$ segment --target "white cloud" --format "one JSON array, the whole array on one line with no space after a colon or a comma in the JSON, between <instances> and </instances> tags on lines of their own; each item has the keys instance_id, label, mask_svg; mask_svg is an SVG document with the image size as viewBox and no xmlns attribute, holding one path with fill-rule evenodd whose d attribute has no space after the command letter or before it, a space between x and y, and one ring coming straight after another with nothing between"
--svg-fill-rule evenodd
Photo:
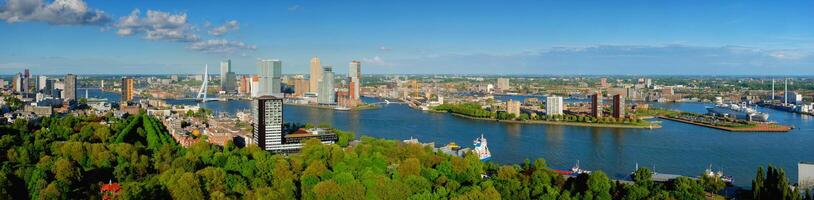
<instances>
[{"instance_id":1,"label":"white cloud","mask_svg":"<svg viewBox=\"0 0 814 200\"><path fill-rule=\"evenodd\" d=\"M295 5L297 4L293 5L292 5L288 7L288 10L291 11L297 11L302 9L304 8L300 5Z\"/></svg>"},{"instance_id":2,"label":"white cloud","mask_svg":"<svg viewBox=\"0 0 814 200\"><path fill-rule=\"evenodd\" d=\"M773 51L768 53L768 55L772 57L777 59L788 60L795 60L805 58L809 55L805 53L800 51L778 50L780 51Z\"/></svg>"},{"instance_id":3,"label":"white cloud","mask_svg":"<svg viewBox=\"0 0 814 200\"><path fill-rule=\"evenodd\" d=\"M379 56L375 56L372 58L362 58L362 61L366 64L368 64L376 66L376 65L381 66L392 66L392 64L388 62L387 62Z\"/></svg>"},{"instance_id":4,"label":"white cloud","mask_svg":"<svg viewBox=\"0 0 814 200\"><path fill-rule=\"evenodd\" d=\"M121 36L129 36L143 33L146 39L153 40L165 40L187 42L194 42L200 40L197 34L194 33L194 26L188 23L186 13L171 14L167 12L148 10L146 15L143 19L140 15L140 10L135 9L128 16L120 17L118 22L113 26L119 30L115 33Z\"/></svg>"},{"instance_id":5,"label":"white cloud","mask_svg":"<svg viewBox=\"0 0 814 200\"><path fill-rule=\"evenodd\" d=\"M256 46L252 45L248 45L242 42L238 41L231 41L223 39L210 39L212 40L207 40L195 42L188 46L188 49L204 52L211 53L231 53L235 52L239 50L255 50Z\"/></svg>"},{"instance_id":6,"label":"white cloud","mask_svg":"<svg viewBox=\"0 0 814 200\"><path fill-rule=\"evenodd\" d=\"M236 20L233 20L229 21L220 26L218 26L209 31L209 34L215 36L220 36L227 33L228 32L232 31L237 30L239 29L239 25L237 21Z\"/></svg>"},{"instance_id":7,"label":"white cloud","mask_svg":"<svg viewBox=\"0 0 814 200\"><path fill-rule=\"evenodd\" d=\"M85 2L81 0L56 0L49 3L43 0L8 0L0 8L0 19L4 20L8 23L12 23L28 21L39 21L54 25L103 25L108 23L111 19L102 11L88 8Z\"/></svg>"}]
</instances>

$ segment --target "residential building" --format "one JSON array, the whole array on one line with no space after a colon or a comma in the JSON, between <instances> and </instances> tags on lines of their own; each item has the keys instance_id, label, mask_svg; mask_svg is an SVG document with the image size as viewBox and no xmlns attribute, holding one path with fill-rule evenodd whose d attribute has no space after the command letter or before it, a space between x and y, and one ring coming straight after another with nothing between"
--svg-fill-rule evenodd
<instances>
[{"instance_id":1,"label":"residential building","mask_svg":"<svg viewBox=\"0 0 814 200\"><path fill-rule=\"evenodd\" d=\"M797 178L798 182L799 191L807 191L807 189L811 189L814 188L814 163L810 162L799 162L798 165L798 180Z\"/></svg>"},{"instance_id":2,"label":"residential building","mask_svg":"<svg viewBox=\"0 0 814 200\"><path fill-rule=\"evenodd\" d=\"M546 97L546 115L550 116L559 115L563 115L563 111L564 107L563 97L555 96L550 96Z\"/></svg>"},{"instance_id":3,"label":"residential building","mask_svg":"<svg viewBox=\"0 0 814 200\"><path fill-rule=\"evenodd\" d=\"M598 91L594 94L593 94L590 96L591 100L591 116L598 118L602 117L602 93L599 91Z\"/></svg>"},{"instance_id":4,"label":"residential building","mask_svg":"<svg viewBox=\"0 0 814 200\"><path fill-rule=\"evenodd\" d=\"M314 138L318 139L324 144L332 144L338 142L338 137L332 133L328 133L328 130L314 129L308 131L301 129L291 133L285 133L283 129L284 120L283 116L284 108L282 98L268 95L261 96L253 100L252 112L253 124L254 129L252 133L252 141L264 150L280 153L292 153L297 152L303 147L303 143L309 139Z\"/></svg>"},{"instance_id":5,"label":"residential building","mask_svg":"<svg viewBox=\"0 0 814 200\"><path fill-rule=\"evenodd\" d=\"M614 118L624 118L625 116L625 100L623 96L618 94L617 94L613 96L612 112Z\"/></svg>"},{"instance_id":6,"label":"residential building","mask_svg":"<svg viewBox=\"0 0 814 200\"><path fill-rule=\"evenodd\" d=\"M41 90L45 89L46 81L47 81L47 77L43 75L41 75L37 77L37 84L36 88L38 91Z\"/></svg>"},{"instance_id":7,"label":"residential building","mask_svg":"<svg viewBox=\"0 0 814 200\"><path fill-rule=\"evenodd\" d=\"M220 62L220 80L222 89L224 87L225 87L224 83L226 83L227 73L230 72L231 72L231 60L227 59Z\"/></svg>"},{"instance_id":8,"label":"residential building","mask_svg":"<svg viewBox=\"0 0 814 200\"><path fill-rule=\"evenodd\" d=\"M270 95L274 95L281 96L281 67L282 65L280 60L260 60L258 63L259 87L258 95L261 96Z\"/></svg>"},{"instance_id":9,"label":"residential building","mask_svg":"<svg viewBox=\"0 0 814 200\"><path fill-rule=\"evenodd\" d=\"M73 74L68 74L65 76L64 85L64 89L62 92L64 101L65 100L77 100L76 92L77 86L77 76Z\"/></svg>"},{"instance_id":10,"label":"residential building","mask_svg":"<svg viewBox=\"0 0 814 200\"><path fill-rule=\"evenodd\" d=\"M253 97L258 97L259 95L260 89L259 76L255 75L253 75L251 80L250 83L250 96Z\"/></svg>"},{"instance_id":11,"label":"residential building","mask_svg":"<svg viewBox=\"0 0 814 200\"><path fill-rule=\"evenodd\" d=\"M294 96L301 97L306 93L310 91L310 84L309 80L307 80L302 76L295 76L292 81L294 86Z\"/></svg>"},{"instance_id":12,"label":"residential building","mask_svg":"<svg viewBox=\"0 0 814 200\"><path fill-rule=\"evenodd\" d=\"M320 84L319 83L322 79L322 67L320 63L320 59L319 58L315 56L310 61L310 71L309 92L313 93L317 93L320 91L319 88Z\"/></svg>"},{"instance_id":13,"label":"residential building","mask_svg":"<svg viewBox=\"0 0 814 200\"><path fill-rule=\"evenodd\" d=\"M508 91L510 88L510 83L508 78L498 78L497 80L496 89L500 92Z\"/></svg>"},{"instance_id":14,"label":"residential building","mask_svg":"<svg viewBox=\"0 0 814 200\"><path fill-rule=\"evenodd\" d=\"M22 93L23 91L23 83L24 79L22 74L21 73L17 73L14 78L12 83L12 87L13 87L15 92Z\"/></svg>"},{"instance_id":15,"label":"residential building","mask_svg":"<svg viewBox=\"0 0 814 200\"><path fill-rule=\"evenodd\" d=\"M134 81L132 78L124 77L121 82L121 94L122 92L121 99L123 101L132 101L134 97Z\"/></svg>"},{"instance_id":16,"label":"residential building","mask_svg":"<svg viewBox=\"0 0 814 200\"><path fill-rule=\"evenodd\" d=\"M334 83L334 72L332 71L332 67L326 65L321 73L322 79L319 86L320 90L318 93L317 99L318 104L335 104L336 100L335 98Z\"/></svg>"},{"instance_id":17,"label":"residential building","mask_svg":"<svg viewBox=\"0 0 814 200\"><path fill-rule=\"evenodd\" d=\"M355 61L355 60L350 63L349 68L348 79L349 85L348 89L350 100L355 101L359 100L361 91L360 92L361 86L361 62L359 61Z\"/></svg>"},{"instance_id":18,"label":"residential building","mask_svg":"<svg viewBox=\"0 0 814 200\"><path fill-rule=\"evenodd\" d=\"M244 75L243 75L240 80L238 91L239 94L246 94L250 93L250 79L248 76Z\"/></svg>"},{"instance_id":19,"label":"residential building","mask_svg":"<svg viewBox=\"0 0 814 200\"><path fill-rule=\"evenodd\" d=\"M267 95L263 95L253 100L253 124L254 128L252 138L261 149L272 151L278 150L283 143L283 99L278 97Z\"/></svg>"},{"instance_id":20,"label":"residential building","mask_svg":"<svg viewBox=\"0 0 814 200\"><path fill-rule=\"evenodd\" d=\"M512 114L516 117L519 117L521 112L520 109L521 103L520 101L516 101L509 99L506 103L507 114Z\"/></svg>"},{"instance_id":21,"label":"residential building","mask_svg":"<svg viewBox=\"0 0 814 200\"><path fill-rule=\"evenodd\" d=\"M24 71L22 79L22 92L28 93L29 91L30 93L30 73L29 69L24 69Z\"/></svg>"},{"instance_id":22,"label":"residential building","mask_svg":"<svg viewBox=\"0 0 814 200\"><path fill-rule=\"evenodd\" d=\"M600 81L600 86L603 88L607 88L609 86L607 82L607 78L601 78Z\"/></svg>"}]
</instances>

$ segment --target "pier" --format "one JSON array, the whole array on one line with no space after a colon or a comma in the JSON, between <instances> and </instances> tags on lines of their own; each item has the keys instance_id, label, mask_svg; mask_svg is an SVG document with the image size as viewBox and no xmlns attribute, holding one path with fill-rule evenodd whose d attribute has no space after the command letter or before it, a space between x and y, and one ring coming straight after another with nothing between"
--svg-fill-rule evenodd
<instances>
[{"instance_id":1,"label":"pier","mask_svg":"<svg viewBox=\"0 0 814 200\"><path fill-rule=\"evenodd\" d=\"M789 126L776 124L760 123L757 124L753 127L742 127L744 128L732 127L718 126L714 125L686 119L670 117L666 116L659 116L659 118L689 124L707 127L722 130L733 132L787 132L793 129Z\"/></svg>"}]
</instances>

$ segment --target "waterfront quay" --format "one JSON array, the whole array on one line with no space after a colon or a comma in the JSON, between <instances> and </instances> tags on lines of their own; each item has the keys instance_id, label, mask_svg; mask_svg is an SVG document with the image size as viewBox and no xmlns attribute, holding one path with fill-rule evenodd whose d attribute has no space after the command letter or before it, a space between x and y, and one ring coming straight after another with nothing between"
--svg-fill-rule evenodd
<instances>
[{"instance_id":1,"label":"waterfront quay","mask_svg":"<svg viewBox=\"0 0 814 200\"><path fill-rule=\"evenodd\" d=\"M700 121L674 117L664 116L659 116L658 118L689 124L706 127L728 131L733 132L786 132L790 131L794 128L790 126L770 123L757 123L750 127L729 127L711 124Z\"/></svg>"}]
</instances>

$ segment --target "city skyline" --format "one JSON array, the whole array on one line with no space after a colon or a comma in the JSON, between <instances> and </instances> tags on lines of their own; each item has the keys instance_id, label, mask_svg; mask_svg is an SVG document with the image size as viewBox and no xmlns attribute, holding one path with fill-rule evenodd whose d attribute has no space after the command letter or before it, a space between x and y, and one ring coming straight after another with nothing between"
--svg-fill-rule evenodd
<instances>
[{"instance_id":1,"label":"city skyline","mask_svg":"<svg viewBox=\"0 0 814 200\"><path fill-rule=\"evenodd\" d=\"M323 65L343 66L352 60L359 60L367 66L366 74L445 74L465 72L473 74L555 74L598 75L602 74L675 75L715 74L724 75L755 75L814 74L809 70L814 64L814 32L807 19L814 18L806 9L812 7L812 2L801 1L771 2L707 2L695 4L673 2L581 3L519 1L503 4L446 2L421 3L295 2L253 2L236 4L213 2L198 4L187 1L165 2L116 2L69 0L50 1L38 0L0 0L0 41L5 47L0 50L0 74L13 74L26 68L39 72L90 74L198 74L202 65L232 59L236 74L252 73L258 59L279 59L285 62L283 74L308 73L310 57L319 56ZM345 68L338 68L337 74L347 73ZM418 9L425 10L420 16L413 13Z\"/></svg>"}]
</instances>

